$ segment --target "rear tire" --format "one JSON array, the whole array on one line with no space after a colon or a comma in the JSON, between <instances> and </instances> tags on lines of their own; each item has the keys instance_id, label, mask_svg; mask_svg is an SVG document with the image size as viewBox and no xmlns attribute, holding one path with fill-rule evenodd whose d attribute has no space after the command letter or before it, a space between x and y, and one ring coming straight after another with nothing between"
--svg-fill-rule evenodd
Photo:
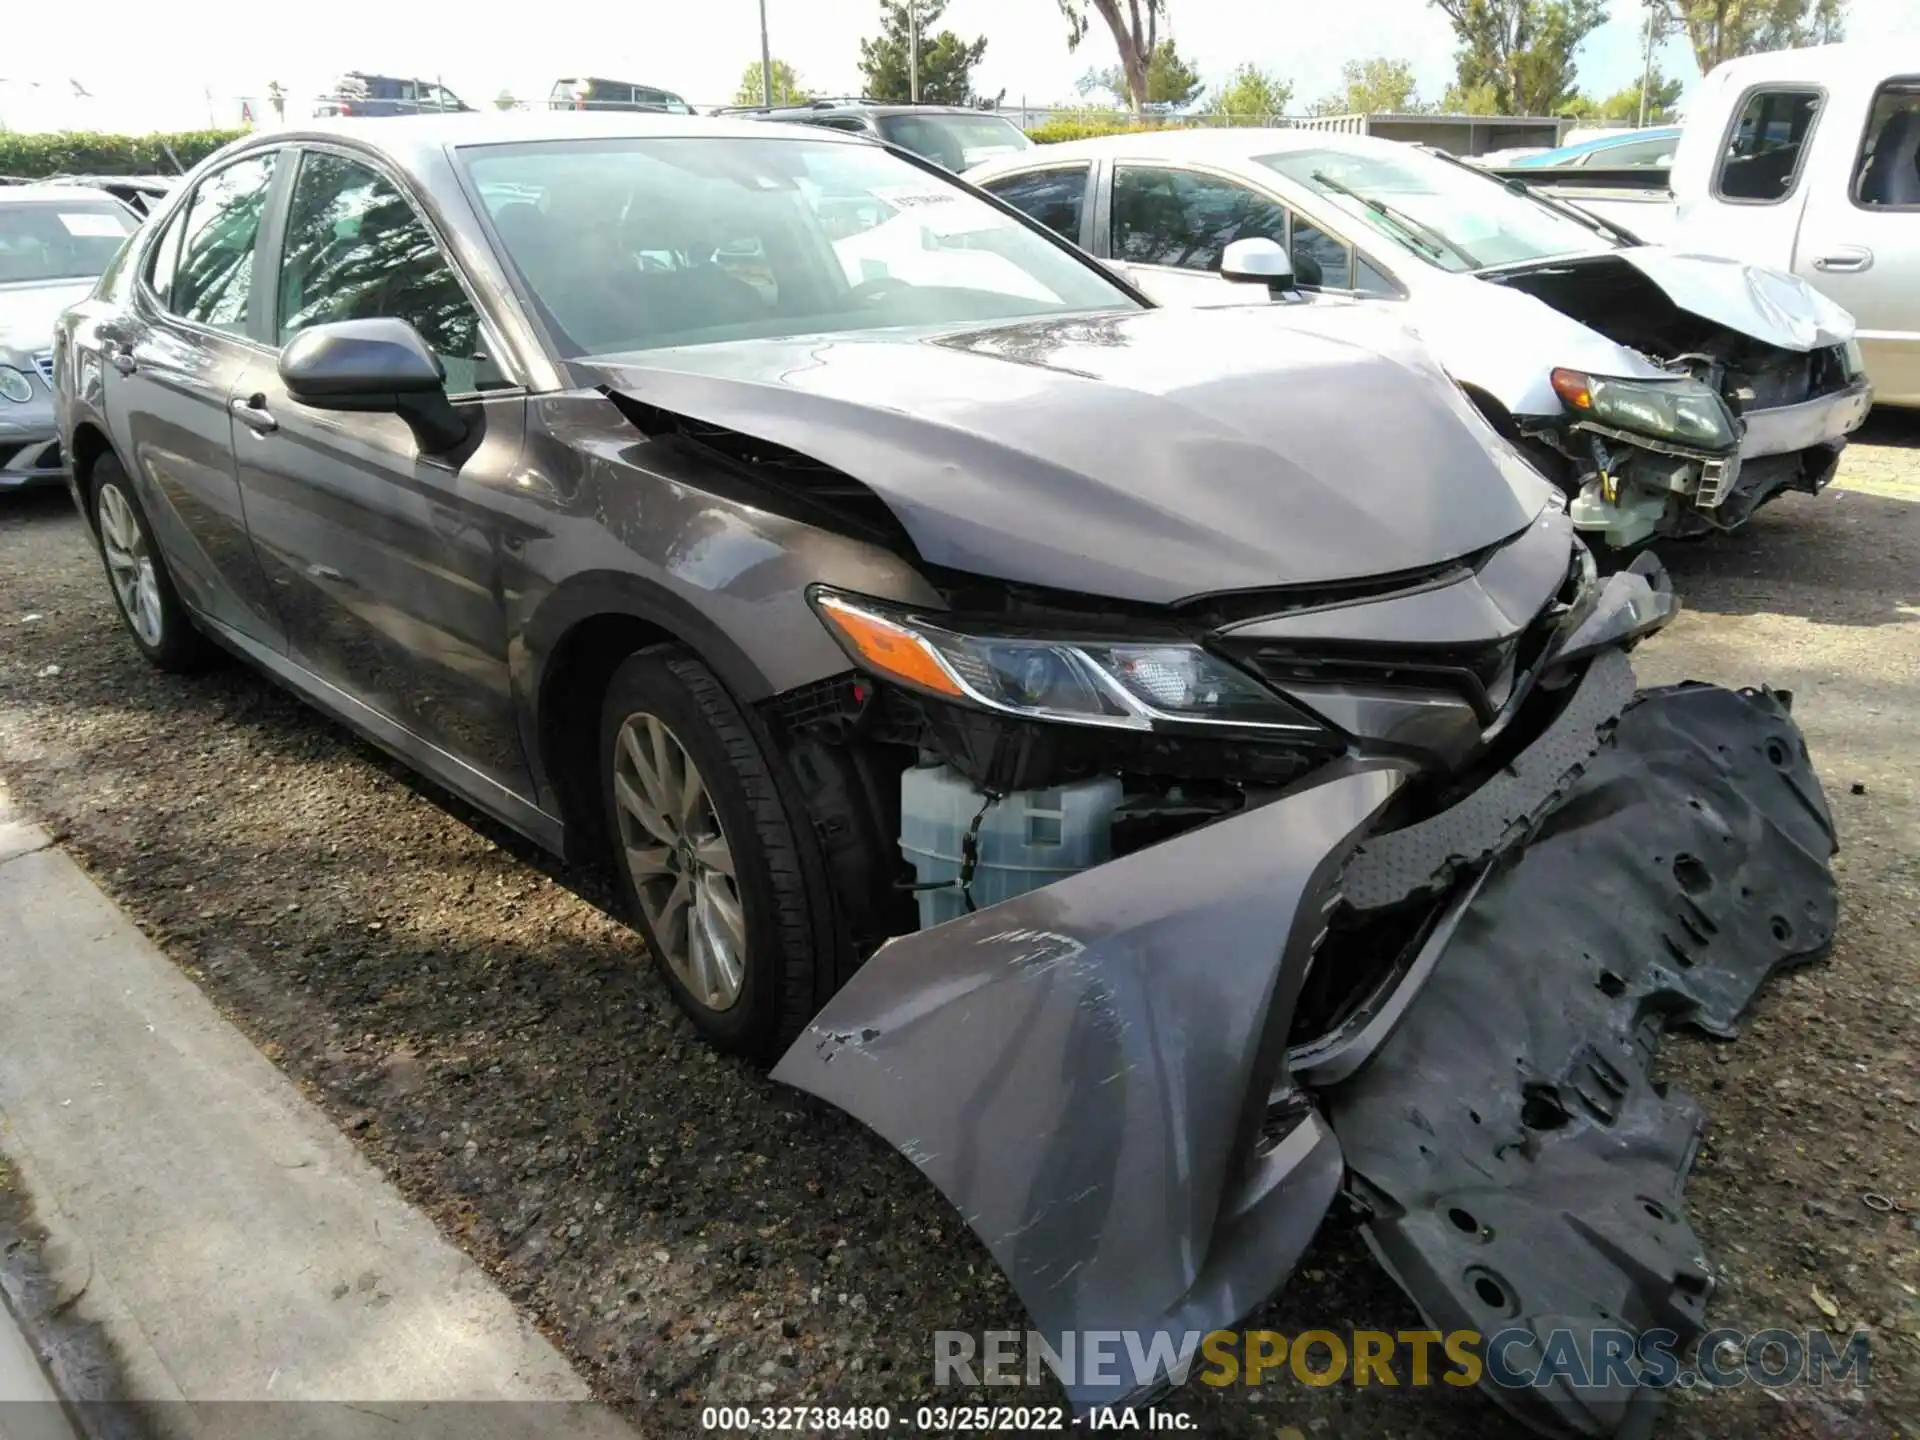
<instances>
[{"instance_id":1,"label":"rear tire","mask_svg":"<svg viewBox=\"0 0 1920 1440\"><path fill-rule=\"evenodd\" d=\"M98 542L111 590L126 630L144 657L155 667L175 674L203 669L215 653L182 602L129 479L116 460L105 455L95 462L92 474L94 516Z\"/></svg>"},{"instance_id":2,"label":"rear tire","mask_svg":"<svg viewBox=\"0 0 1920 1440\"><path fill-rule=\"evenodd\" d=\"M760 731L707 666L681 647L664 645L635 653L614 673L603 703L600 730L601 789L613 866L631 922L643 937L676 1001L706 1038L720 1048L771 1064L801 1032L826 998L834 967L830 958L832 902L818 857L803 846L796 801L791 809Z\"/></svg>"}]
</instances>

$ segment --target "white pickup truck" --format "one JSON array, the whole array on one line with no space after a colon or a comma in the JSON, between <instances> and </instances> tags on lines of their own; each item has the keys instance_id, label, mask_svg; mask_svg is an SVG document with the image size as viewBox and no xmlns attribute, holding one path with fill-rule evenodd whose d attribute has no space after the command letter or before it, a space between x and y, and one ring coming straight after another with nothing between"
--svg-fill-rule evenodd
<instances>
[{"instance_id":1,"label":"white pickup truck","mask_svg":"<svg viewBox=\"0 0 1920 1440\"><path fill-rule=\"evenodd\" d=\"M1674 162L1661 189L1658 172L1582 169L1561 175L1537 168L1496 171L1625 226L1643 238L1688 252L1721 255L1794 272L1855 315L1859 344L1878 404L1920 408L1920 43L1843 44L1741 57L1718 66L1705 77L1692 100Z\"/></svg>"}]
</instances>

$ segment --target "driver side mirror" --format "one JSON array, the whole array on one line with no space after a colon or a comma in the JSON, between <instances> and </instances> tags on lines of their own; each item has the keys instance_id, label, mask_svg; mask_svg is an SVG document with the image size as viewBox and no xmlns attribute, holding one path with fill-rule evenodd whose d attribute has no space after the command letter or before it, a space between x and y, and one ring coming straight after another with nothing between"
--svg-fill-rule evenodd
<instances>
[{"instance_id":1,"label":"driver side mirror","mask_svg":"<svg viewBox=\"0 0 1920 1440\"><path fill-rule=\"evenodd\" d=\"M1220 273L1229 282L1265 284L1275 294L1295 289L1294 269L1286 250L1273 240L1263 237L1252 237L1233 241L1224 250Z\"/></svg>"},{"instance_id":2,"label":"driver side mirror","mask_svg":"<svg viewBox=\"0 0 1920 1440\"><path fill-rule=\"evenodd\" d=\"M410 426L423 453L440 453L454 448L468 436L468 423L446 398L444 366L411 324L394 318L372 318L322 324L299 332L283 349L278 364L279 377L291 399L316 409L398 415Z\"/></svg>"}]
</instances>

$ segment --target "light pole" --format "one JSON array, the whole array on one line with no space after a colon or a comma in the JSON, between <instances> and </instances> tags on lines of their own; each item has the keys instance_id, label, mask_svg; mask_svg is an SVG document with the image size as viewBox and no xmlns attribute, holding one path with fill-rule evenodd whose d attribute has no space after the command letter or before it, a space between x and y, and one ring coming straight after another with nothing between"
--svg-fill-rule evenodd
<instances>
[{"instance_id":1,"label":"light pole","mask_svg":"<svg viewBox=\"0 0 1920 1440\"><path fill-rule=\"evenodd\" d=\"M759 0L760 33L763 67L763 104L771 110L773 104L773 89L766 9L766 0Z\"/></svg>"},{"instance_id":2,"label":"light pole","mask_svg":"<svg viewBox=\"0 0 1920 1440\"><path fill-rule=\"evenodd\" d=\"M1638 128L1645 128L1647 123L1648 93L1652 75L1655 43L1659 25L1661 0L1647 0L1648 19L1644 54L1642 83L1639 97Z\"/></svg>"},{"instance_id":3,"label":"light pole","mask_svg":"<svg viewBox=\"0 0 1920 1440\"><path fill-rule=\"evenodd\" d=\"M911 103L918 104L920 99L919 64L918 0L907 0L909 23L909 86Z\"/></svg>"}]
</instances>

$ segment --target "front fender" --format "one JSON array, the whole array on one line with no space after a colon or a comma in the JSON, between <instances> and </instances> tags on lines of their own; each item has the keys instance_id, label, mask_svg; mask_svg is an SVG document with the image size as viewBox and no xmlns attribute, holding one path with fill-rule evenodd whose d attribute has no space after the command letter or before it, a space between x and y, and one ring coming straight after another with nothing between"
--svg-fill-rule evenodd
<instances>
[{"instance_id":1,"label":"front fender","mask_svg":"<svg viewBox=\"0 0 1920 1440\"><path fill-rule=\"evenodd\" d=\"M1231 1324L1280 1285L1324 1218L1343 1173L1339 1147L1322 1121L1284 1079L1287 1035L1308 964L1336 898L1339 870L1362 833L1403 785L1403 771L1375 764L1322 771L1270 804L881 948L822 1012L776 1067L773 1077L835 1103L901 1149L961 1212L1007 1274L1041 1334L1101 1330L1191 1336ZM1082 1371L1066 1393L1080 1407L1139 1399L1165 1376L1132 1371L1104 1385Z\"/></svg>"}]
</instances>

